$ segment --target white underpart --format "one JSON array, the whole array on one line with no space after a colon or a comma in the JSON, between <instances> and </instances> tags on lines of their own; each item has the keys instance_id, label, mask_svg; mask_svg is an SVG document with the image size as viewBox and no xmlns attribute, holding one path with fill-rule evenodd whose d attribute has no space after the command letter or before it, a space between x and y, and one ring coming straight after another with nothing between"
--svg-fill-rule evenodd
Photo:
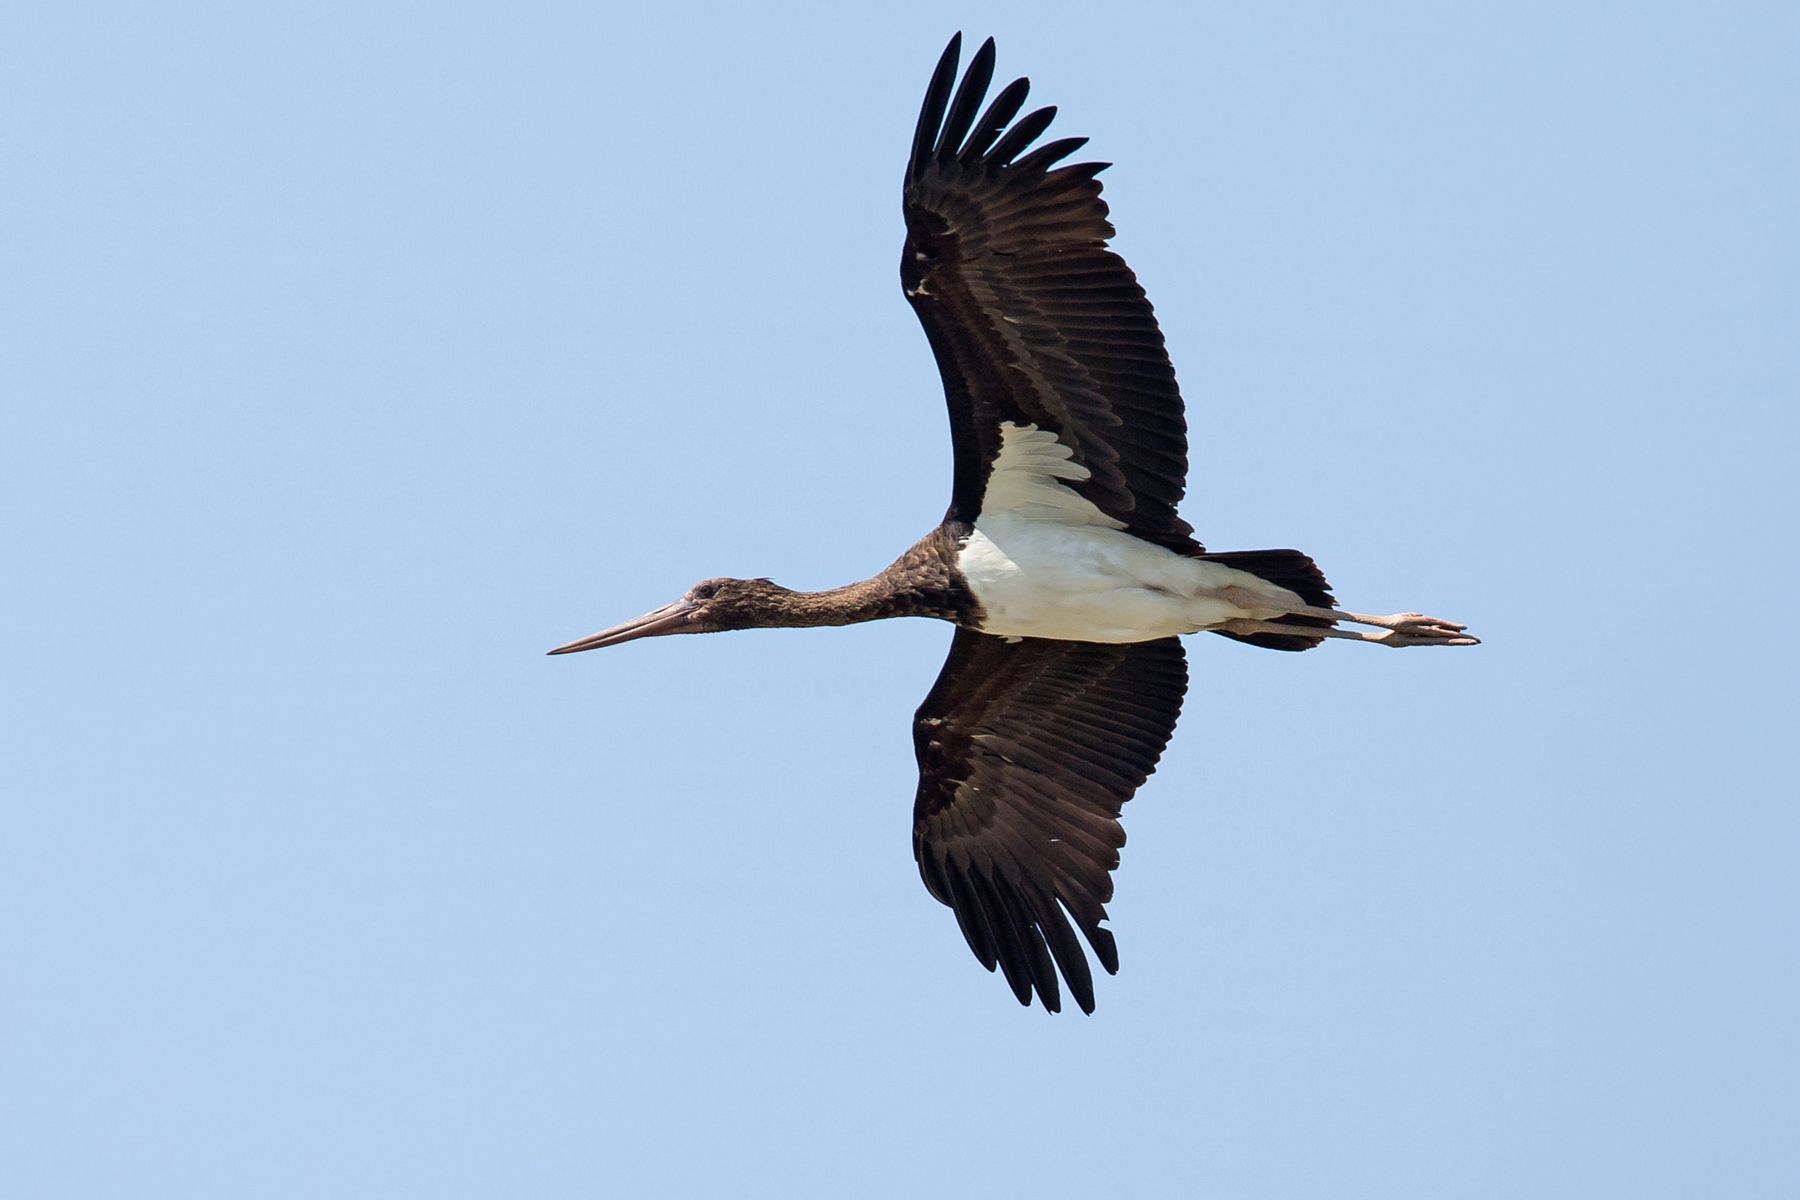
<instances>
[{"instance_id":1,"label":"white underpart","mask_svg":"<svg viewBox=\"0 0 1800 1200\"><path fill-rule=\"evenodd\" d=\"M1248 573L1183 556L1120 531L1124 526L1061 482L1090 478L1089 470L1071 460L1073 452L1051 432L1003 422L1002 447L991 472L976 527L958 556L958 566L986 615L981 628L991 634L1103 642L1135 642L1200 631L1234 619L1272 619L1284 608L1246 609L1222 599L1217 593L1228 587L1242 587L1283 604L1302 604L1300 597Z\"/></svg>"}]
</instances>

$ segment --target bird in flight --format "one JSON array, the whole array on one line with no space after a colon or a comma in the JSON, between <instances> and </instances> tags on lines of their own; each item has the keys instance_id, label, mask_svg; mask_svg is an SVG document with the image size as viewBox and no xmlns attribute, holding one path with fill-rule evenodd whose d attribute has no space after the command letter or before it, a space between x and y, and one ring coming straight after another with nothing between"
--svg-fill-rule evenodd
<instances>
[{"instance_id":1,"label":"bird in flight","mask_svg":"<svg viewBox=\"0 0 1800 1200\"><path fill-rule=\"evenodd\" d=\"M707 578L671 604L548 653L569 654L647 637L766 627L834 626L901 616L934 617L956 626L947 661L913 721L919 780L914 809L913 851L927 890L951 909L972 952L991 973L997 966L1020 1002L1061 1010L1058 972L1082 1010L1094 1011L1093 975L1075 928L1109 974L1119 969L1113 932L1102 926L1124 837L1120 809L1152 772L1173 731L1188 681L1180 635L1206 631L1267 649L1301 652L1333 637L1397 647L1477 644L1461 625L1416 613L1366 615L1339 609L1311 558L1293 549L1208 553L1176 510L1184 491L1188 447L1182 398L1150 304L1130 268L1106 246L1114 231L1096 177L1109 163L1059 164L1087 141L1069 137L1031 148L1054 119L1053 106L1018 117L1030 85L1021 77L983 106L996 61L992 38L979 47L958 85L961 34L943 52L925 96L905 171L901 284L934 352L946 392L954 460L951 502L943 521L874 578L821 592L794 592L765 579Z\"/></svg>"}]
</instances>

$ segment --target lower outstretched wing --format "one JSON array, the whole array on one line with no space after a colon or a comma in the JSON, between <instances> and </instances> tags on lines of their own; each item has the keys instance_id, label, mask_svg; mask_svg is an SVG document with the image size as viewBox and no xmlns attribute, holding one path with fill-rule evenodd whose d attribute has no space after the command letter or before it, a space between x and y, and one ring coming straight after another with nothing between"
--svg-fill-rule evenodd
<instances>
[{"instance_id":1,"label":"lower outstretched wing","mask_svg":"<svg viewBox=\"0 0 1800 1200\"><path fill-rule=\"evenodd\" d=\"M914 817L914 852L931 895L952 908L972 952L992 972L998 965L1021 1003L1029 1005L1034 990L1049 1011L1061 1010L1057 968L1084 1012L1095 1007L1090 967L1070 924L1071 916L1107 972L1116 974L1118 963L1113 934L1101 926L1125 835L1118 820L1121 807L1152 772L1173 731L1188 681L1183 651L1177 638L1127 644L1004 638L959 627L941 675L915 716L914 735L920 774Z\"/></svg>"}]
</instances>

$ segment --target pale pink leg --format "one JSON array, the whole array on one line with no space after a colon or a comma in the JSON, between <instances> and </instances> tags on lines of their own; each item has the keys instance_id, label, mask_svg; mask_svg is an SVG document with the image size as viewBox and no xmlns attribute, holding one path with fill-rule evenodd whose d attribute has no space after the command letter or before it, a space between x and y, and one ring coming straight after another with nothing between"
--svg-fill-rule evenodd
<instances>
[{"instance_id":1,"label":"pale pink leg","mask_svg":"<svg viewBox=\"0 0 1800 1200\"><path fill-rule=\"evenodd\" d=\"M1269 621L1236 619L1211 628L1237 634L1265 633L1305 637L1335 638L1365 641L1397 648L1424 645L1477 645L1480 639L1465 635L1457 635L1446 632L1416 632L1393 629L1380 633L1300 626Z\"/></svg>"},{"instance_id":2,"label":"pale pink leg","mask_svg":"<svg viewBox=\"0 0 1800 1200\"><path fill-rule=\"evenodd\" d=\"M1467 626L1413 612L1381 616L1303 605L1282 605L1268 596L1243 588L1231 587L1223 590L1223 598L1240 607L1254 609L1278 608L1290 614L1369 625L1391 631L1381 635L1347 631L1311 629L1304 636L1330 636L1370 641L1392 646L1429 645L1478 645L1480 640L1463 634ZM1295 627L1269 623L1238 620L1223 627L1234 633L1239 625L1267 626L1249 632L1293 632Z\"/></svg>"}]
</instances>

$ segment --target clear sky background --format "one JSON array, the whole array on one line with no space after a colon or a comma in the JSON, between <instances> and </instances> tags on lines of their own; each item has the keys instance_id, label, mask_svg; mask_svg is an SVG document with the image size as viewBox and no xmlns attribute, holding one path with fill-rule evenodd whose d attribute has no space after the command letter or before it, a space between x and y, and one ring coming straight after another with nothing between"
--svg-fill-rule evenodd
<instances>
[{"instance_id":1,"label":"clear sky background","mask_svg":"<svg viewBox=\"0 0 1800 1200\"><path fill-rule=\"evenodd\" d=\"M5 806L0 856L0 1192L21 1198L628 1197L1788 1198L1797 1195L1795 620L1798 10L1792 3L332 4L23 4L0 18ZM933 621L662 640L555 660L544 649L647 610L717 573L828 587L875 572L941 516L950 457L936 369L897 283L900 167L930 67L956 29L998 37L1002 80L1022 73L1101 160L1123 251L1155 301L1189 401L1195 451L1186 514L1213 548L1302 547L1357 610L1417 609L1469 622L1487 643L1467 652L1330 645L1301 656L1189 638L1193 688L1170 753L1132 805L1113 916L1124 964L1091 1017L1022 1009L974 960L910 861L911 719L950 640Z\"/></svg>"}]
</instances>

